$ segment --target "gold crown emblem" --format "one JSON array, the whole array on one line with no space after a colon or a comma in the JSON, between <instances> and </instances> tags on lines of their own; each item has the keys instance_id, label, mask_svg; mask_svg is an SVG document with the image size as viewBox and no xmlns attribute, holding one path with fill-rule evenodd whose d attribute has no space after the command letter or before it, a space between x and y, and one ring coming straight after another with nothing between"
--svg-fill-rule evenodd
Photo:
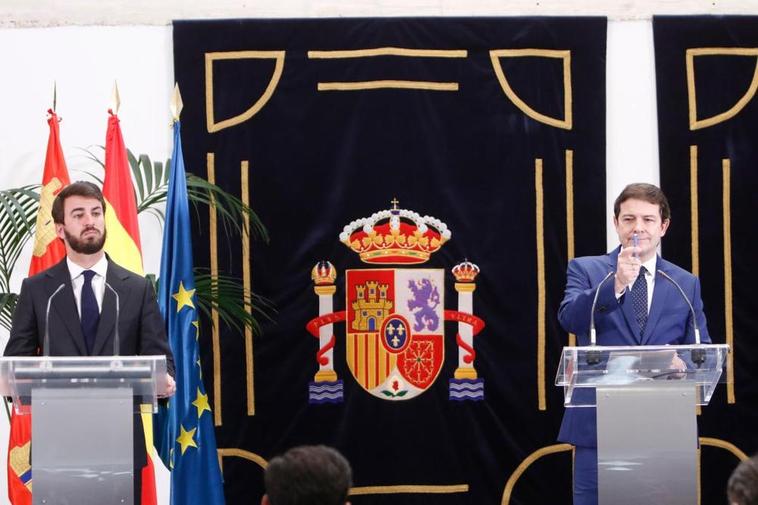
<instances>
[{"instance_id":1,"label":"gold crown emblem","mask_svg":"<svg viewBox=\"0 0 758 505\"><path fill-rule=\"evenodd\" d=\"M311 272L311 278L316 285L327 285L334 284L337 274L336 268L328 261L319 261L313 268Z\"/></svg>"},{"instance_id":2,"label":"gold crown emblem","mask_svg":"<svg viewBox=\"0 0 758 505\"><path fill-rule=\"evenodd\" d=\"M455 277L457 282L473 282L480 271L479 267L477 265L466 260L464 262L460 263L452 268L452 272Z\"/></svg>"},{"instance_id":3,"label":"gold crown emblem","mask_svg":"<svg viewBox=\"0 0 758 505\"><path fill-rule=\"evenodd\" d=\"M451 233L446 224L432 216L422 216L410 210L397 208L398 201L393 198L393 208L375 213L369 217L356 220L345 226L340 236L340 240L358 254L363 262L373 264L417 264L426 262L432 254L439 250L444 243L450 239Z\"/></svg>"}]
</instances>

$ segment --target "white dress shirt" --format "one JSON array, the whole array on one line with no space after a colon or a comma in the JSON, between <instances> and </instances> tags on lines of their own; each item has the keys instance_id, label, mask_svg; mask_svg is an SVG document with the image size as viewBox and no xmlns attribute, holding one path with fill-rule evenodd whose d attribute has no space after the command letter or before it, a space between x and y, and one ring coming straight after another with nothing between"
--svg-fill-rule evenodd
<instances>
[{"instance_id":1,"label":"white dress shirt","mask_svg":"<svg viewBox=\"0 0 758 505\"><path fill-rule=\"evenodd\" d=\"M647 285L647 308L649 313L651 307L654 287L657 261L657 254L650 259L640 265L646 269L645 278ZM630 291L634 282L634 281L627 286L627 290Z\"/></svg>"},{"instance_id":2,"label":"white dress shirt","mask_svg":"<svg viewBox=\"0 0 758 505\"><path fill-rule=\"evenodd\" d=\"M71 276L71 280L78 312L81 319L81 295L84 278L82 274L85 270L93 270L95 274L92 279L92 286L97 302L99 311L102 311L102 304L105 288L105 282L108 264L107 258L104 254L101 259L94 265L90 268L86 269L74 263L71 259L67 257L67 264Z\"/></svg>"}]
</instances>

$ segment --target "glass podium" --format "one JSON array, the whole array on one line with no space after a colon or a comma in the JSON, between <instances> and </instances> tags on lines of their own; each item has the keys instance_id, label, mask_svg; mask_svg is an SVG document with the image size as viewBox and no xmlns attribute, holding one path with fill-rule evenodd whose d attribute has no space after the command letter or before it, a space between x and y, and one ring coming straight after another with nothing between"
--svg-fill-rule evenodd
<instances>
[{"instance_id":1,"label":"glass podium","mask_svg":"<svg viewBox=\"0 0 758 505\"><path fill-rule=\"evenodd\" d=\"M708 404L718 383L723 382L722 373L729 347L725 343L675 346L604 346L564 347L554 384L564 387L564 403L566 408L597 408L598 494L600 505L628 505L646 503L665 503L669 505L690 505L697 502L697 441L696 406Z\"/></svg>"},{"instance_id":2,"label":"glass podium","mask_svg":"<svg viewBox=\"0 0 758 505\"><path fill-rule=\"evenodd\" d=\"M0 394L12 398L14 411L19 415L33 414L31 454L33 479L32 500L34 505L47 505L75 503L85 505L131 505L135 502L133 486L133 424L141 404L149 404L157 411L157 392L165 388L166 366L165 356L119 356L111 357L0 357Z\"/></svg>"}]
</instances>

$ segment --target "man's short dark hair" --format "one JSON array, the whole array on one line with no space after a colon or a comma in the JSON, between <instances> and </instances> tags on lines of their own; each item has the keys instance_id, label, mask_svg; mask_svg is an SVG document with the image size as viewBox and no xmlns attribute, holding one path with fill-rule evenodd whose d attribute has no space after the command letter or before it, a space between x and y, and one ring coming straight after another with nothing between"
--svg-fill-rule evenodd
<instances>
[{"instance_id":1,"label":"man's short dark hair","mask_svg":"<svg viewBox=\"0 0 758 505\"><path fill-rule=\"evenodd\" d=\"M349 490L352 485L352 472L348 462L337 450L319 444L318 446L301 446L293 448L271 460L266 469L264 479L266 491L271 505L345 505Z\"/></svg>"},{"instance_id":2,"label":"man's short dark hair","mask_svg":"<svg viewBox=\"0 0 758 505\"><path fill-rule=\"evenodd\" d=\"M644 201L653 204L659 205L660 215L662 221L669 220L671 216L670 207L667 198L660 188L654 185L645 183L634 183L626 186L616 199L614 203L614 214L615 218L619 218L620 208L622 203L630 199L635 199Z\"/></svg>"},{"instance_id":3,"label":"man's short dark hair","mask_svg":"<svg viewBox=\"0 0 758 505\"><path fill-rule=\"evenodd\" d=\"M728 481L727 488L727 494L729 502L741 505L758 505L758 455L741 462L732 473Z\"/></svg>"},{"instance_id":4,"label":"man's short dark hair","mask_svg":"<svg viewBox=\"0 0 758 505\"><path fill-rule=\"evenodd\" d=\"M77 181L63 188L57 195L53 202L51 212L55 224L64 224L64 204L66 199L71 196L77 196L96 199L100 201L104 213L106 206L104 198L100 189L97 185L86 181Z\"/></svg>"}]
</instances>

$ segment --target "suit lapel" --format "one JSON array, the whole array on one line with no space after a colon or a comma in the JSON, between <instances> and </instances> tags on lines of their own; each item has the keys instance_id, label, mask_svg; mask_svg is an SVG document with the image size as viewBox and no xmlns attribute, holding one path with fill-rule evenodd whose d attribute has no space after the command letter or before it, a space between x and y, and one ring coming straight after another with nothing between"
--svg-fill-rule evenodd
<instances>
[{"instance_id":1,"label":"suit lapel","mask_svg":"<svg viewBox=\"0 0 758 505\"><path fill-rule=\"evenodd\" d=\"M655 281L652 301L645 333L643 336L642 344L647 344L655 334L656 325L659 322L664 309L668 304L668 298L673 287L668 280L664 278L655 271ZM665 266L659 257L656 266L665 272Z\"/></svg>"},{"instance_id":2,"label":"suit lapel","mask_svg":"<svg viewBox=\"0 0 758 505\"><path fill-rule=\"evenodd\" d=\"M49 279L49 296L62 284L66 285L61 292L56 295L51 304L51 312L55 311L58 317L63 323L80 355L86 356L87 352L85 343L81 328L79 315L74 295L69 271L65 259L48 271ZM51 339L56 338L55 335L56 330L51 329Z\"/></svg>"},{"instance_id":3,"label":"suit lapel","mask_svg":"<svg viewBox=\"0 0 758 505\"><path fill-rule=\"evenodd\" d=\"M627 332L624 337L627 338L631 337L634 342L638 344L640 343L640 333L633 310L631 300L627 292L620 298L619 302ZM611 271L616 271L617 269L618 254L620 251L620 246L616 250L609 255L610 265Z\"/></svg>"},{"instance_id":4,"label":"suit lapel","mask_svg":"<svg viewBox=\"0 0 758 505\"><path fill-rule=\"evenodd\" d=\"M99 322L93 349L93 355L113 355L113 350L114 329L115 327L117 306L116 297L110 289L106 286L105 287ZM128 275L128 271L120 268L116 268L113 262L109 259L106 277L106 282L118 293L119 297L118 303L120 308L124 307L129 297L129 291L125 289L124 282Z\"/></svg>"}]
</instances>

